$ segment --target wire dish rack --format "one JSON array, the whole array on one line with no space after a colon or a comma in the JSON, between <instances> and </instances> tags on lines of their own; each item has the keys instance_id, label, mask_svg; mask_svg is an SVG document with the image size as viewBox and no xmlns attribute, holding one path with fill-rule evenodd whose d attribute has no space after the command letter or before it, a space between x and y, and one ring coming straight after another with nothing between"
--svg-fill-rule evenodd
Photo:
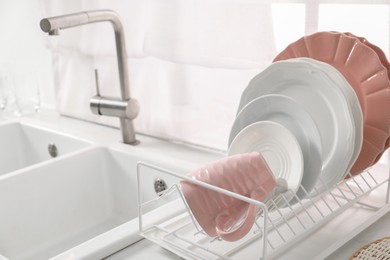
<instances>
[{"instance_id":1,"label":"wire dish rack","mask_svg":"<svg viewBox=\"0 0 390 260\"><path fill-rule=\"evenodd\" d=\"M359 175L349 177L322 192L310 192L305 199L300 199L290 191L270 199L263 203L249 198L187 177L183 174L178 173L144 162L139 162L137 166L138 184L139 228L142 236L181 257L187 259L283 259L283 255L287 253L286 259L297 259L302 250L295 250L299 244L306 244L306 251L314 251L311 258L323 259L354 236L363 230L389 211L390 173L390 167L383 165L377 165ZM234 242L227 242L217 237L209 237L198 225L187 205L180 188L180 180L185 180L192 183L258 206L258 212L256 221L251 231L241 240ZM144 178L152 171L158 174L161 179L168 178L171 183L165 191L151 198L143 198L140 193ZM147 210L150 206L154 208L159 205L159 211ZM290 202L285 197L295 196ZM165 213L173 210L169 216ZM309 194L319 194L314 196Z\"/></svg>"}]
</instances>

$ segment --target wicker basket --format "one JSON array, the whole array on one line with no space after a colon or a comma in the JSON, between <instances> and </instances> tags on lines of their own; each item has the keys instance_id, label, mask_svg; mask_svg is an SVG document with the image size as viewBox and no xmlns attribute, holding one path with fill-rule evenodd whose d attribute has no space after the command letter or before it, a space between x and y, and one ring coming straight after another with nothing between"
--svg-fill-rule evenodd
<instances>
[{"instance_id":1,"label":"wicker basket","mask_svg":"<svg viewBox=\"0 0 390 260\"><path fill-rule=\"evenodd\" d=\"M350 260L372 260L376 259L385 260L390 260L390 237L384 237L384 238L374 241L362 247L353 254L350 258Z\"/></svg>"}]
</instances>

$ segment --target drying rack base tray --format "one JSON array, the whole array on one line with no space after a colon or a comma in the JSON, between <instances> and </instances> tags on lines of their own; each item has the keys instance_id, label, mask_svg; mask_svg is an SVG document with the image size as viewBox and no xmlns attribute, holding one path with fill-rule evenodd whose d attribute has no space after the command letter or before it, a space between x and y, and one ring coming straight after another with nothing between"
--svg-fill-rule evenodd
<instances>
[{"instance_id":1,"label":"drying rack base tray","mask_svg":"<svg viewBox=\"0 0 390 260\"><path fill-rule=\"evenodd\" d=\"M304 232L295 234L293 239L286 241L266 252L266 259L324 259L390 211L390 205L386 199L388 195L388 179L385 183L366 193L358 200L335 212L328 218L326 217ZM228 242L206 236L202 231L197 232L190 215L178 200L176 209L182 207L182 211L174 217L154 224L142 230L141 235L164 248L185 259L261 259L262 237L261 232L253 231L251 236L247 236L237 242ZM380 176L378 183L382 177L386 181L389 175L389 167L384 165L377 165L373 171L376 176ZM293 230L299 230L293 225L299 225L293 221L288 221ZM304 222L310 222L303 215L300 219ZM266 236L272 239L272 231ZM321 205L320 200L316 205Z\"/></svg>"}]
</instances>

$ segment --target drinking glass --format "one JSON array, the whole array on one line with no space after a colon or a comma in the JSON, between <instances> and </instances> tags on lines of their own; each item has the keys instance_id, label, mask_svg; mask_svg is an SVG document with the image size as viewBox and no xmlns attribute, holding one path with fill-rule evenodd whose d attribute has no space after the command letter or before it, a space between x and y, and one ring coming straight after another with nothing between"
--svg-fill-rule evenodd
<instances>
[{"instance_id":1,"label":"drinking glass","mask_svg":"<svg viewBox=\"0 0 390 260\"><path fill-rule=\"evenodd\" d=\"M15 94L16 98L17 109L16 113L18 116L35 114L35 113L39 112L40 108L39 74L34 70L32 70L19 73L15 74L14 77Z\"/></svg>"}]
</instances>

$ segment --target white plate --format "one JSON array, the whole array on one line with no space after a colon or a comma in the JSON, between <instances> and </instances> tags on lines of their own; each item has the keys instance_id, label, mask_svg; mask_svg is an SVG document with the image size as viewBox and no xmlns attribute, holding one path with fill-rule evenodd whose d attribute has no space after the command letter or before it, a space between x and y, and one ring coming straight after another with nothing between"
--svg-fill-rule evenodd
<instances>
[{"instance_id":1,"label":"white plate","mask_svg":"<svg viewBox=\"0 0 390 260\"><path fill-rule=\"evenodd\" d=\"M318 185L316 185L317 192L320 192L340 181L349 169L349 165L354 151L355 131L353 118L346 98L343 93L330 76L317 67L310 63L296 59L279 61L272 64L253 79L243 93L241 99L239 107L239 111L248 103L254 99L263 95L270 94L282 94L290 97L302 104L306 111L310 113L316 124L320 132L322 147L322 171Z\"/></svg>"},{"instance_id":2,"label":"white plate","mask_svg":"<svg viewBox=\"0 0 390 260\"><path fill-rule=\"evenodd\" d=\"M319 131L313 119L303 106L291 98L286 96L275 94L271 94L262 96L251 101L243 108L237 116L232 126L229 139L229 146L240 131L249 125L259 121L271 121L279 123L288 129L296 138L301 148L304 159L304 166L302 182L301 183L306 192L310 192L316 183L321 173L322 163L321 153L322 148ZM298 198L302 199L307 195L303 189L299 189L297 193Z\"/></svg>"},{"instance_id":3,"label":"white plate","mask_svg":"<svg viewBox=\"0 0 390 260\"><path fill-rule=\"evenodd\" d=\"M341 73L334 67L324 62L309 58L297 58L303 61L311 63L314 65L319 67L323 72L327 73L330 77L336 81L336 86L340 87L340 89L344 94L348 101L354 121L355 131L355 136L354 149L350 163L349 171L345 174L348 174L350 170L356 161L360 153L362 147L363 141L363 115L361 107L357 96L353 88Z\"/></svg>"},{"instance_id":4,"label":"white plate","mask_svg":"<svg viewBox=\"0 0 390 260\"><path fill-rule=\"evenodd\" d=\"M229 148L228 155L232 155L256 151L261 153L276 178L282 178L287 181L288 189L293 192L285 192L288 201L292 199L300 186L303 174L303 169L304 161L302 152L298 142L294 135L285 127L278 123L269 121L261 121L249 125L239 132L232 142Z\"/></svg>"}]
</instances>

